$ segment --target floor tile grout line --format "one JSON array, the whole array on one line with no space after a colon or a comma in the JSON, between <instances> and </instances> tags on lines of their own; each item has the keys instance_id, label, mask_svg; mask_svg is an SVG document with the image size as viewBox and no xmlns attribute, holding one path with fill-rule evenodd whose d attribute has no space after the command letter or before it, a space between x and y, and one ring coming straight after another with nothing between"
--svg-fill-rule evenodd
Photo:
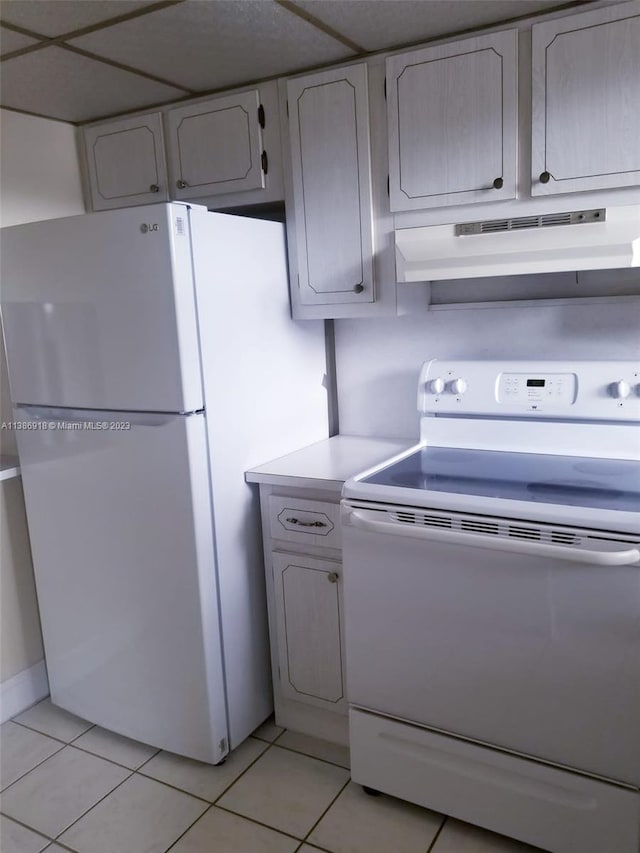
<instances>
[{"instance_id":1,"label":"floor tile grout line","mask_svg":"<svg viewBox=\"0 0 640 853\"><path fill-rule=\"evenodd\" d=\"M207 814L214 808L214 803L209 803L207 808L179 835L168 847L164 848L163 853L167 853L174 848L177 843Z\"/></svg>"},{"instance_id":2,"label":"floor tile grout line","mask_svg":"<svg viewBox=\"0 0 640 853\"><path fill-rule=\"evenodd\" d=\"M243 770L242 770L238 776L234 778L216 798L215 800L210 800L198 794L194 794L190 791L171 783L148 774L141 771L144 766L151 761L151 757L139 768L137 768L135 772L147 779L158 782L179 792L203 801L210 805L214 805L220 797L222 797L236 781L268 751L268 747L264 750ZM213 767L220 765L211 765Z\"/></svg>"},{"instance_id":3,"label":"floor tile grout line","mask_svg":"<svg viewBox=\"0 0 640 853\"><path fill-rule=\"evenodd\" d=\"M24 828L29 830L40 836L46 840L49 844L55 842L55 838L48 835L40 830L36 830L31 826L1 810L0 811L0 815L18 824Z\"/></svg>"},{"instance_id":4,"label":"floor tile grout line","mask_svg":"<svg viewBox=\"0 0 640 853\"><path fill-rule=\"evenodd\" d=\"M42 760L26 771L6 786L0 790L0 794L5 794L10 788L34 770L42 765L49 759L61 752L68 744L61 743L60 748L51 753Z\"/></svg>"},{"instance_id":5,"label":"floor tile grout line","mask_svg":"<svg viewBox=\"0 0 640 853\"><path fill-rule=\"evenodd\" d=\"M303 841L311 844L309 837L326 815L349 784L352 780L349 771L349 777L329 804L305 835Z\"/></svg>"},{"instance_id":6,"label":"floor tile grout line","mask_svg":"<svg viewBox=\"0 0 640 853\"><path fill-rule=\"evenodd\" d=\"M198 821L214 807L247 820L255 824L279 833L296 841L300 842L298 849L303 845L310 834L326 814L349 783L350 779L346 781L303 839L225 807L216 804L227 792L234 785L274 746L279 738L285 733L286 729L277 735L273 741L267 741L252 734L255 739L267 744L266 748L236 777L229 784L217 797L213 802L176 786L150 776L141 771L143 767L163 750L159 749L134 770L119 763L91 752L79 746L74 746L75 749L106 761L121 769L128 770L129 774L117 785L97 801L54 838L46 835L27 824L23 824L26 828L36 832L53 843L61 843L57 840L104 800L113 793L122 785L137 774L186 795L205 803L207 807L203 813L166 849L170 850ZM72 746L74 741L63 741L49 735L44 735L61 744L61 748L25 773L22 778L45 761L62 751L67 746ZM317 757L280 745L281 749L343 769L349 769ZM91 727L75 737L75 741L96 726ZM40 734L44 734L19 723L17 724ZM9 787L20 779L16 779Z\"/></svg>"},{"instance_id":7,"label":"floor tile grout line","mask_svg":"<svg viewBox=\"0 0 640 853\"><path fill-rule=\"evenodd\" d=\"M262 742L268 743L270 746L275 744L276 740L287 730L282 730L284 731L280 733L272 740L270 740L254 733L252 733L248 736L259 740Z\"/></svg>"},{"instance_id":8,"label":"floor tile grout line","mask_svg":"<svg viewBox=\"0 0 640 853\"><path fill-rule=\"evenodd\" d=\"M57 736L52 735L35 728L17 720L12 719L7 722L11 722L19 726L42 736L47 737L57 742L65 745L69 745L70 741L65 740Z\"/></svg>"},{"instance_id":9,"label":"floor tile grout line","mask_svg":"<svg viewBox=\"0 0 640 853\"><path fill-rule=\"evenodd\" d=\"M278 743L280 739L284 736L288 730L284 729L271 744L286 750L311 757L329 764L333 766L341 767L350 771L350 766L345 767L344 765L338 763L298 749ZM329 745L344 746L341 744L332 744L332 742L326 741ZM308 737L317 740L321 740L323 739L315 738L313 736L305 735ZM344 748L348 751L350 747L346 746Z\"/></svg>"},{"instance_id":10,"label":"floor tile grout line","mask_svg":"<svg viewBox=\"0 0 640 853\"><path fill-rule=\"evenodd\" d=\"M82 746L78 745L74 742L67 745L69 746L73 746L73 748L84 753L101 759L121 768L134 772L136 772L149 761L162 750L157 749L156 752L137 767L133 768L115 760L116 759L109 758L99 753L94 752Z\"/></svg>"},{"instance_id":11,"label":"floor tile grout line","mask_svg":"<svg viewBox=\"0 0 640 853\"><path fill-rule=\"evenodd\" d=\"M195 794L182 788L180 788L173 784L141 772L138 769L132 772L147 780L158 783L177 792L191 797L206 804L208 806L213 804L211 800L208 800L201 795Z\"/></svg>"},{"instance_id":12,"label":"floor tile grout line","mask_svg":"<svg viewBox=\"0 0 640 853\"><path fill-rule=\"evenodd\" d=\"M91 724L88 729L87 729L75 737L70 741L67 743L72 744L79 739L89 732L98 727L97 726L96 724Z\"/></svg>"},{"instance_id":13,"label":"floor tile grout line","mask_svg":"<svg viewBox=\"0 0 640 853\"><path fill-rule=\"evenodd\" d=\"M338 763L301 750L279 744L276 740L271 746L277 746L281 749L308 757L336 767L350 771L350 767Z\"/></svg>"},{"instance_id":14,"label":"floor tile grout line","mask_svg":"<svg viewBox=\"0 0 640 853\"><path fill-rule=\"evenodd\" d=\"M290 832L265 823L258 820L243 813L234 811L231 807L215 804L211 804L216 808L227 813L246 820L254 824L272 831L284 836L301 844L304 843L304 839L294 835Z\"/></svg>"},{"instance_id":15,"label":"floor tile grout line","mask_svg":"<svg viewBox=\"0 0 640 853\"><path fill-rule=\"evenodd\" d=\"M130 771L128 776L127 776L119 783L110 790L103 796L101 797L87 809L84 812L57 835L54 840L58 843L58 839L89 813L94 808L122 785L134 775L135 771ZM66 845L66 842L62 841L61 843Z\"/></svg>"},{"instance_id":16,"label":"floor tile grout line","mask_svg":"<svg viewBox=\"0 0 640 853\"><path fill-rule=\"evenodd\" d=\"M209 802L209 806L172 844L164 853L168 853L188 831L209 812L216 807L221 811L243 818L255 824L269 829L291 838L294 840L299 841L297 837L276 829L275 827L269 826L245 815L242 815L222 806L217 805L218 802L248 771L252 767L265 755L274 744L268 741L268 746L257 755L255 759L236 777L229 784L217 797L213 802ZM176 790L183 790L177 788ZM266 742L261 740L262 743Z\"/></svg>"},{"instance_id":17,"label":"floor tile grout line","mask_svg":"<svg viewBox=\"0 0 640 853\"><path fill-rule=\"evenodd\" d=\"M228 792L230 788L238 782L248 771L252 767L264 756L266 755L273 745L273 743L271 743L262 751L229 785L213 800L212 805L216 805L221 798Z\"/></svg>"},{"instance_id":18,"label":"floor tile grout line","mask_svg":"<svg viewBox=\"0 0 640 853\"><path fill-rule=\"evenodd\" d=\"M448 815L443 815L443 819L432 841L427 849L426 853L432 853L434 850L437 841L448 819Z\"/></svg>"},{"instance_id":19,"label":"floor tile grout line","mask_svg":"<svg viewBox=\"0 0 640 853\"><path fill-rule=\"evenodd\" d=\"M156 751L140 765L133 771L137 773L140 771L142 767L146 766L150 761L163 751L161 748L154 748ZM144 773L140 775L145 775ZM150 776L146 778L151 778Z\"/></svg>"},{"instance_id":20,"label":"floor tile grout line","mask_svg":"<svg viewBox=\"0 0 640 853\"><path fill-rule=\"evenodd\" d=\"M210 807L201 815L185 831L165 852L166 853L201 819L213 808L217 808L222 811L247 820L252 823L283 835L297 841L301 841L298 837L269 825L263 823L244 814L236 812L231 809L217 804L219 800L250 770L269 750L274 744L274 742L267 742L260 739L262 743L268 743L268 746L236 777L229 784L217 797L213 802L210 802Z\"/></svg>"}]
</instances>

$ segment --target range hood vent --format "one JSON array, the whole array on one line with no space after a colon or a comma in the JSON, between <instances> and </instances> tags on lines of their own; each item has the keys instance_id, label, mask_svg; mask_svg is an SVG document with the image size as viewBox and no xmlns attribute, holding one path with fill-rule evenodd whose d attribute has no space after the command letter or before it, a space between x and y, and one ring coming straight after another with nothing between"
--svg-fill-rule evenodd
<instances>
[{"instance_id":1,"label":"range hood vent","mask_svg":"<svg viewBox=\"0 0 640 853\"><path fill-rule=\"evenodd\" d=\"M459 224L455 225L455 236L462 236L509 231L523 229L576 224L585 224L591 222L602 222L606 220L606 209L585 210L562 213L553 213L535 216L529 216L506 219L501 219Z\"/></svg>"},{"instance_id":2,"label":"range hood vent","mask_svg":"<svg viewBox=\"0 0 640 853\"><path fill-rule=\"evenodd\" d=\"M395 233L397 281L401 283L589 270L619 269L640 266L640 204L565 212L538 212L526 216L442 225L397 229Z\"/></svg>"}]
</instances>

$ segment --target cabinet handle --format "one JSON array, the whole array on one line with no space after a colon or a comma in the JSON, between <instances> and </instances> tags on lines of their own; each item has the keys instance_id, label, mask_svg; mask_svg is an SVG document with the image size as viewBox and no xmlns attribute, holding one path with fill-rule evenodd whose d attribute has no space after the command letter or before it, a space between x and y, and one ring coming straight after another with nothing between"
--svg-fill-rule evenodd
<instances>
[{"instance_id":1,"label":"cabinet handle","mask_svg":"<svg viewBox=\"0 0 640 853\"><path fill-rule=\"evenodd\" d=\"M493 182L493 187L496 189L502 189L504 185L504 182L502 177L497 177Z\"/></svg>"},{"instance_id":2,"label":"cabinet handle","mask_svg":"<svg viewBox=\"0 0 640 853\"><path fill-rule=\"evenodd\" d=\"M357 284L353 287L353 291L358 294L363 292L365 287L361 284Z\"/></svg>"},{"instance_id":3,"label":"cabinet handle","mask_svg":"<svg viewBox=\"0 0 640 853\"><path fill-rule=\"evenodd\" d=\"M262 170L265 175L268 173L268 156L266 150L263 150L263 151L261 155L261 162Z\"/></svg>"},{"instance_id":4,"label":"cabinet handle","mask_svg":"<svg viewBox=\"0 0 640 853\"><path fill-rule=\"evenodd\" d=\"M188 187L188 183L182 179L178 179L180 180L177 180L176 185L178 189L183 189Z\"/></svg>"},{"instance_id":5,"label":"cabinet handle","mask_svg":"<svg viewBox=\"0 0 640 853\"><path fill-rule=\"evenodd\" d=\"M334 584L338 581L339 577L339 574L335 572L331 572L328 574L328 578L329 582Z\"/></svg>"},{"instance_id":6,"label":"cabinet handle","mask_svg":"<svg viewBox=\"0 0 640 853\"><path fill-rule=\"evenodd\" d=\"M548 171L544 171L540 174L539 179L540 183L541 183L545 184L549 182L551 177L550 173Z\"/></svg>"},{"instance_id":7,"label":"cabinet handle","mask_svg":"<svg viewBox=\"0 0 640 853\"><path fill-rule=\"evenodd\" d=\"M292 524L297 525L303 527L312 527L321 528L326 526L325 522L317 521L303 521L298 519L294 517L286 518L286 522Z\"/></svg>"},{"instance_id":8,"label":"cabinet handle","mask_svg":"<svg viewBox=\"0 0 640 853\"><path fill-rule=\"evenodd\" d=\"M156 184L151 184L149 188L149 190L150 192L155 193L159 192L160 189L158 185Z\"/></svg>"}]
</instances>

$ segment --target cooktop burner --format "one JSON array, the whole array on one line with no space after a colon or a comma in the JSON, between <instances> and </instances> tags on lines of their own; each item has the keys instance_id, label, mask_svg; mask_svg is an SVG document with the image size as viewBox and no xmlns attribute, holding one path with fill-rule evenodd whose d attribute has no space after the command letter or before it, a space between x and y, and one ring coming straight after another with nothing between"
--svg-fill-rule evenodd
<instances>
[{"instance_id":1,"label":"cooktop burner","mask_svg":"<svg viewBox=\"0 0 640 853\"><path fill-rule=\"evenodd\" d=\"M603 460L538 454L425 447L366 478L362 482L386 486L564 505L640 512L640 462L623 460Z\"/></svg>"}]
</instances>

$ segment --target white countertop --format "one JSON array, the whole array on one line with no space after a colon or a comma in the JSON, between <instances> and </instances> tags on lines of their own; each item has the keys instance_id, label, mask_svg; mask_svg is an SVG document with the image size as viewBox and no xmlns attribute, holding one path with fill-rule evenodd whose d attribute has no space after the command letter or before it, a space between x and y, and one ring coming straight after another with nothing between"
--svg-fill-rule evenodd
<instances>
[{"instance_id":1,"label":"white countertop","mask_svg":"<svg viewBox=\"0 0 640 853\"><path fill-rule=\"evenodd\" d=\"M20 475L19 461L17 456L5 454L0 454L0 480L9 479Z\"/></svg>"},{"instance_id":2,"label":"white countertop","mask_svg":"<svg viewBox=\"0 0 640 853\"><path fill-rule=\"evenodd\" d=\"M354 475L400 452L416 443L406 439L373 438L357 436L339 435L316 443L245 472L245 481L274 485L312 488L321 486L322 488L340 492L345 481Z\"/></svg>"}]
</instances>

